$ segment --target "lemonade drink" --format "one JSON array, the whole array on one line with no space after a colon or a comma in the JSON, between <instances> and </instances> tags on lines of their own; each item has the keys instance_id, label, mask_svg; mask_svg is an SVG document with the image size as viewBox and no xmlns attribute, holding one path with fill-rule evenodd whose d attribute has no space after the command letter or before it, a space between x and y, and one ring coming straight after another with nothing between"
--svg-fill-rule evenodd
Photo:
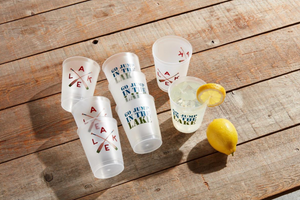
<instances>
[{"instance_id":1,"label":"lemonade drink","mask_svg":"<svg viewBox=\"0 0 300 200\"><path fill-rule=\"evenodd\" d=\"M174 82L169 88L168 92L170 100L172 117L173 124L176 129L181 132L186 133L191 133L197 130L200 126L202 122L203 118L207 105L206 103L202 104L198 101L196 96L197 90L201 85L206 84L203 80L193 77L186 76Z\"/></svg>"}]
</instances>

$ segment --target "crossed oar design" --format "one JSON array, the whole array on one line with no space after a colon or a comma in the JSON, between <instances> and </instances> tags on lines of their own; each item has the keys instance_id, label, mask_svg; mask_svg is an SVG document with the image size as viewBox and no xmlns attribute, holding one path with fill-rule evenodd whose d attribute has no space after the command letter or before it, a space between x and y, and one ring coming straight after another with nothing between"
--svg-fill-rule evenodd
<instances>
[{"instance_id":1,"label":"crossed oar design","mask_svg":"<svg viewBox=\"0 0 300 200\"><path fill-rule=\"evenodd\" d=\"M88 130L88 132L90 132L96 120L100 122L102 122L98 119L96 118L100 116L98 115L100 115L102 111L100 111L96 117L91 116L84 113L81 114L83 115L94 119L91 124ZM106 115L107 114L103 115L106 116Z\"/></svg>"},{"instance_id":2,"label":"crossed oar design","mask_svg":"<svg viewBox=\"0 0 300 200\"><path fill-rule=\"evenodd\" d=\"M83 77L92 73L93 72L90 72L81 76L73 69L71 67L71 69L78 77L78 78L72 81L69 85L70 88L73 84L75 84L80 78L82 81L82 82L87 90L89 89L88 85L86 83L82 78Z\"/></svg>"},{"instance_id":3,"label":"crossed oar design","mask_svg":"<svg viewBox=\"0 0 300 200\"><path fill-rule=\"evenodd\" d=\"M159 79L159 82L163 82L168 80L172 85L173 80L172 82L170 79L171 79L179 74L179 72L172 76L168 78L163 75L163 73L158 69L157 69L161 76L162 74L163 78L166 78L164 79Z\"/></svg>"},{"instance_id":4,"label":"crossed oar design","mask_svg":"<svg viewBox=\"0 0 300 200\"><path fill-rule=\"evenodd\" d=\"M101 151L103 147L105 142L108 142L111 146L112 144L112 147L116 150L118 150L118 148L111 142L107 140L110 135L114 132L114 130L105 138L104 138L96 134L92 133L91 134L100 138L104 140L103 141L100 145L97 150L97 153L101 153L99 152Z\"/></svg>"}]
</instances>

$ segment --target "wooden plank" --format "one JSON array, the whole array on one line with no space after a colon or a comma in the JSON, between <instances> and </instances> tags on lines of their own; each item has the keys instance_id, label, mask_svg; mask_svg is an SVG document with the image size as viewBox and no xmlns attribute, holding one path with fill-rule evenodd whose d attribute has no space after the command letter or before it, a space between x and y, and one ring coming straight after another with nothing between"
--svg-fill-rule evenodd
<instances>
[{"instance_id":1,"label":"wooden plank","mask_svg":"<svg viewBox=\"0 0 300 200\"><path fill-rule=\"evenodd\" d=\"M193 45L194 52L198 52L257 34L288 24L281 23L281 18L275 14L269 14L270 10L269 5L257 5L253 3L236 1L194 12L138 27L118 33L99 38L99 42L96 46L90 41L85 42L27 58L6 64L0 66L0 109L2 109L22 103L60 92L61 88L61 65L64 59L71 56L80 55L92 58L99 63L103 63L106 58L111 55L123 51L129 51L134 52L139 56L142 68L153 65L153 60L151 50L152 45L156 39L164 35L175 34L187 38ZM283 45L291 51L294 49L298 50L299 42L297 38L299 34L298 25L296 29L284 29L292 32L285 34L275 34L277 37L281 37L284 42L283 44L275 38L268 40L276 45L278 53L268 51L268 54L284 54L279 45ZM204 75L208 73L219 73L213 66L218 65L219 67L226 58L217 54L217 59L214 53L209 53L207 58L200 61L205 67L200 65ZM248 48L240 50L245 53L236 52L234 56L251 57L254 52L256 57L261 56L255 52L263 51L263 48L272 48L270 44L259 39L256 44L262 47L260 48L249 46L236 48ZM278 74L272 70L280 70L279 74L284 72L286 65L278 56L269 59L276 69L269 68L271 74ZM259 73L254 73L259 69L253 65L251 68L253 70L249 76L259 76ZM241 27L236 21L242 21L246 19L250 25ZM299 52L292 52L290 59L294 60L298 62L299 57L294 55ZM222 23L218 20L221 18L222 13L227 13L223 20L227 19L227 23ZM228 31L234 29L235 34L230 37ZM105 78L102 71L98 80L102 80ZM239 77L243 79L243 71L239 71ZM269 65L262 57L259 61ZM222 77L211 74L219 80ZM228 63L230 66L234 64L238 58L236 58L233 63ZM213 31L217 32L218 36L215 35ZM210 72L211 67L215 72ZM280 5L273 7L278 9ZM261 65L258 61L255 65ZM235 66L239 69L239 64ZM209 62L205 61L209 58Z\"/></svg>"},{"instance_id":2,"label":"wooden plank","mask_svg":"<svg viewBox=\"0 0 300 200\"><path fill-rule=\"evenodd\" d=\"M39 137L36 141L36 147L39 152L0 164L0 179L5 180L13 180L1 184L0 198L13 196L17 199L20 195L24 199L34 196L47 199L52 196L58 199L72 199L98 191L168 168L215 152L207 142L205 132L207 125L215 118L228 118L235 126L239 134L239 144L260 137L264 136L276 131L299 124L300 120L300 99L299 84L300 71L292 73L231 92L227 96L225 101L220 107L208 109L201 128L193 134L183 134L176 131L172 124L170 111L162 113L158 116L163 139L163 144L160 149L150 154L140 155L133 153L122 127L119 128L125 165L125 171L120 175L108 180L96 180L91 173L79 140L73 141L44 150L45 148L53 145L53 140L62 140L66 137L77 137L75 130L71 133L66 134L49 135L56 130L56 121L43 129L48 132L49 137L41 131L41 136L26 134L26 137ZM21 142L16 142L7 152L14 151L27 150ZM250 167L254 165L252 161L254 155L249 151L247 161L243 160L244 165ZM7 147L10 145L4 141L0 144ZM14 135L13 140L17 140L18 136ZM240 171L239 176L243 175L244 171ZM258 148L257 153L263 154ZM158 99L155 106L159 106ZM63 131L71 131L64 128ZM159 178L160 182L165 178ZM55 118L59 124L59 119ZM283 146L279 148L285 150ZM291 143L287 143L292 147ZM1 152L5 152L4 148ZM258 172L262 172L259 168Z\"/></svg>"},{"instance_id":3,"label":"wooden plank","mask_svg":"<svg viewBox=\"0 0 300 200\"><path fill-rule=\"evenodd\" d=\"M125 184L81 198L79 200L98 199L195 199L261 199L300 185L300 165L298 161L300 160L299 148L300 126L284 131L238 146L235 156L226 156L216 153L178 166L169 170L165 170Z\"/></svg>"},{"instance_id":4,"label":"wooden plank","mask_svg":"<svg viewBox=\"0 0 300 200\"><path fill-rule=\"evenodd\" d=\"M75 43L96 37L125 29L153 21L182 13L207 6L226 1L227 0L208 0L196 1L170 0L159 3L155 1L147 1L145 0L137 2L133 0L121 0L112 2L109 0L88 1L82 4L78 4L64 8L9 23L0 25L0 64L3 63L35 54Z\"/></svg>"},{"instance_id":5,"label":"wooden plank","mask_svg":"<svg viewBox=\"0 0 300 200\"><path fill-rule=\"evenodd\" d=\"M54 0L50 1L36 0L17 1L5 0L1 0L0 3L0 24L26 17L27 17L41 13L56 9L74 4L76 3L88 1L86 0Z\"/></svg>"},{"instance_id":6,"label":"wooden plank","mask_svg":"<svg viewBox=\"0 0 300 200\"><path fill-rule=\"evenodd\" d=\"M288 28L242 41L222 47L193 55L190 66L189 75L195 76L203 79L207 82L217 82L222 84L227 90L231 90L285 73L299 69L300 63L300 42L299 38L300 32L300 25ZM71 115L63 110L60 105L60 94L1 111L0 114L0 139L1 143L0 148L0 160L1 162L34 152L51 137L51 143L50 140L44 148L48 148L77 138L77 136L72 134L75 131L76 127ZM156 107L158 112L162 112L170 109L167 94L160 91L156 83L154 69L153 67L142 70L146 76L150 93L156 100ZM95 95L107 96L111 101L114 109L115 102L107 88L107 81L100 81L96 88ZM30 98L36 99L55 90L60 90L60 85L56 84L43 90ZM61 74L60 70L55 72ZM117 118L115 111L113 115ZM16 124L11 125L12 121ZM49 67L48 70L54 70ZM24 145L15 145L20 143ZM56 79L52 79L54 83ZM25 92L30 94L30 91Z\"/></svg>"}]
</instances>

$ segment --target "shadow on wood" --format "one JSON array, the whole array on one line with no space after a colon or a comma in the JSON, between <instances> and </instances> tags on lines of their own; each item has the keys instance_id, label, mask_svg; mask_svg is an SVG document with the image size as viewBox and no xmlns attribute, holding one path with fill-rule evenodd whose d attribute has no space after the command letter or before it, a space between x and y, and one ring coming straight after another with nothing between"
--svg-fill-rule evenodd
<instances>
[{"instance_id":1,"label":"shadow on wood","mask_svg":"<svg viewBox=\"0 0 300 200\"><path fill-rule=\"evenodd\" d=\"M204 139L195 146L190 152L187 159L190 162L187 162L189 169L195 173L200 174L206 174L221 170L222 169L226 167L227 161L228 156L224 154L218 152L211 155L205 157L201 159L196 159L204 155L215 151L210 145L207 139Z\"/></svg>"},{"instance_id":2,"label":"shadow on wood","mask_svg":"<svg viewBox=\"0 0 300 200\"><path fill-rule=\"evenodd\" d=\"M54 100L52 101L45 101L44 99L35 101L42 93L46 93L55 88L60 87L60 84L56 84L44 90L32 97L32 102L28 103L28 107L30 112L30 116L35 139L33 139L36 146L36 154L38 158L44 165L43 171L37 171L40 175L40 177L47 186L52 189L53 192L57 199L72 199L77 196L81 196L95 191L95 188L92 183L82 183L82 178L91 176L91 171L80 142L76 133L76 126L71 113L63 112L63 116L55 114L61 109L60 100L60 95L55 95L59 98L48 97ZM55 146L55 144L60 143L68 142L73 140L72 145L63 145ZM42 151L44 150L52 147L51 151ZM53 194L48 194L49 198ZM83 162L84 159L87 162Z\"/></svg>"}]
</instances>

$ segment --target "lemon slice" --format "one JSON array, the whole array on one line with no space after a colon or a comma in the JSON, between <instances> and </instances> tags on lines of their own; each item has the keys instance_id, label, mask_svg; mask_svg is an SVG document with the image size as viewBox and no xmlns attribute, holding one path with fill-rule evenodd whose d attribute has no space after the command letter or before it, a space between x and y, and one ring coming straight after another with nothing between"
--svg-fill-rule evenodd
<instances>
[{"instance_id":1,"label":"lemon slice","mask_svg":"<svg viewBox=\"0 0 300 200\"><path fill-rule=\"evenodd\" d=\"M197 96L198 101L203 104L207 101L208 101L207 107L214 107L220 105L224 100L226 95L226 91L221 85L214 83L207 83L209 84L205 84L199 87L196 94Z\"/></svg>"}]
</instances>

